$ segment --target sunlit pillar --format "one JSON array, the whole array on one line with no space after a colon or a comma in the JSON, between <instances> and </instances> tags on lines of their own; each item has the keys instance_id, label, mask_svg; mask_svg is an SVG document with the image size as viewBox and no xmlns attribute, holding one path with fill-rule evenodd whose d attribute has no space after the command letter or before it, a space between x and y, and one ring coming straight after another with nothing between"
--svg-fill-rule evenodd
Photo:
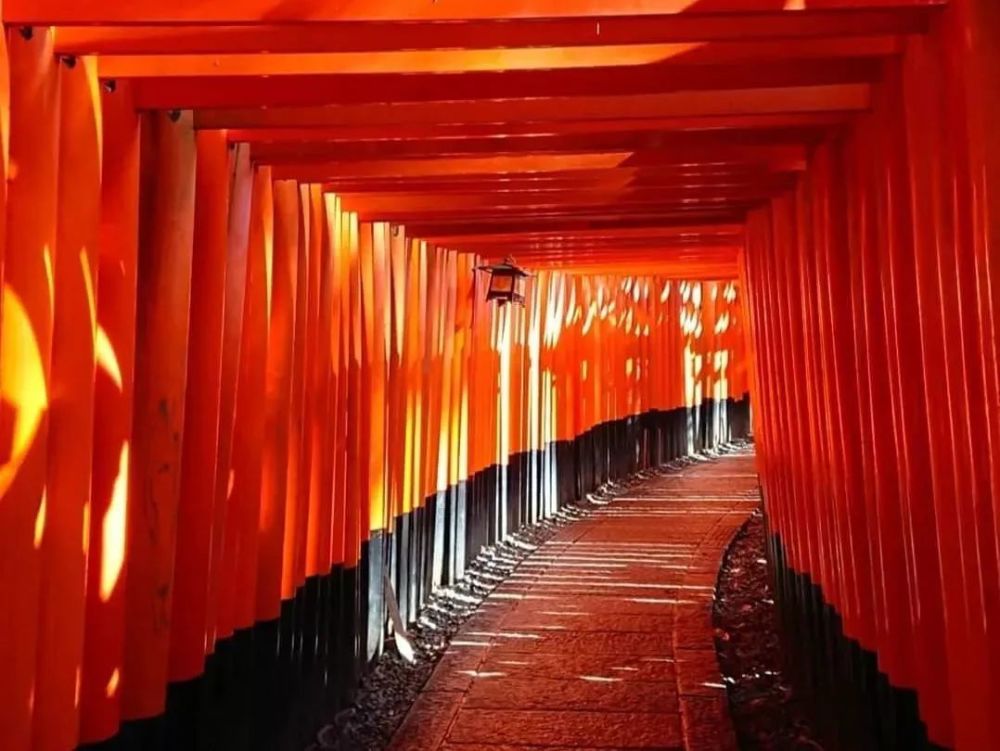
<instances>
[{"instance_id":1,"label":"sunlit pillar","mask_svg":"<svg viewBox=\"0 0 1000 751\"><path fill-rule=\"evenodd\" d=\"M60 67L61 86L57 238L54 263L54 319L50 389L50 416L45 527L42 548L42 582L39 630L40 645L35 688L34 749L66 749L78 743L79 683L82 679L85 565L89 537L94 395L97 257L101 168L100 92L95 59L65 60Z\"/></svg>"},{"instance_id":2,"label":"sunlit pillar","mask_svg":"<svg viewBox=\"0 0 1000 751\"><path fill-rule=\"evenodd\" d=\"M91 502L86 590L86 621L80 701L80 742L94 742L114 735L119 723L125 616L126 535L129 498L129 477L134 379L140 148L139 122L127 85L102 89L103 146L100 203L100 225L97 282L96 377L95 381Z\"/></svg>"},{"instance_id":3,"label":"sunlit pillar","mask_svg":"<svg viewBox=\"0 0 1000 751\"><path fill-rule=\"evenodd\" d=\"M46 523L45 495L49 397L48 381L52 338L53 300L53 253L56 241L59 113L59 74L53 51L52 29L12 30L8 31L10 83L10 160L7 178L6 225L0 331L0 422L3 427L0 449L0 605L5 613L0 641L0 665L4 666L0 689L0 748L22 751L31 745L31 719L38 638L41 555Z\"/></svg>"},{"instance_id":4,"label":"sunlit pillar","mask_svg":"<svg viewBox=\"0 0 1000 751\"><path fill-rule=\"evenodd\" d=\"M345 435L348 414L347 389L349 382L349 372L347 364L347 347L350 341L347 310L348 288L346 283L348 222L339 197L331 194L325 197L327 211L331 259L330 354L330 372L329 443L332 456L330 486L332 492L330 518L330 541L329 558L334 567L343 565L345 552L345 508L347 464L347 441Z\"/></svg>"},{"instance_id":5,"label":"sunlit pillar","mask_svg":"<svg viewBox=\"0 0 1000 751\"><path fill-rule=\"evenodd\" d=\"M346 214L343 289L343 325L347 331L344 349L347 372L347 386L344 396L346 422L343 434L347 443L346 468L344 475L344 563L346 568L354 569L358 564L361 542L360 527L363 517L367 527L367 516L362 517L361 508L367 485L367 469L363 464L366 453L366 438L361 400L364 391L362 343L363 329L359 253L359 224L357 214L350 212Z\"/></svg>"}]
</instances>

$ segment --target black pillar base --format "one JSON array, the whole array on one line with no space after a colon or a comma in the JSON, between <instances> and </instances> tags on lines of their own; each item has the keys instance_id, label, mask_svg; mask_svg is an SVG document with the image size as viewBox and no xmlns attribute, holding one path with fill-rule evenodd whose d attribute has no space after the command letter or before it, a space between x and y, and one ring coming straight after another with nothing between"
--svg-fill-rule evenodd
<instances>
[{"instance_id":1,"label":"black pillar base","mask_svg":"<svg viewBox=\"0 0 1000 751\"><path fill-rule=\"evenodd\" d=\"M829 748L861 751L890 749L901 751L919 751L925 749L942 749L928 740L925 726L919 715L916 694L913 690L893 686L878 668L876 655L845 635L840 616L825 602L821 588L808 575L797 572L788 565L780 535L772 534L769 541L769 555L775 577L775 595L782 621L783 644L791 677L814 710L818 728Z\"/></svg>"}]
</instances>

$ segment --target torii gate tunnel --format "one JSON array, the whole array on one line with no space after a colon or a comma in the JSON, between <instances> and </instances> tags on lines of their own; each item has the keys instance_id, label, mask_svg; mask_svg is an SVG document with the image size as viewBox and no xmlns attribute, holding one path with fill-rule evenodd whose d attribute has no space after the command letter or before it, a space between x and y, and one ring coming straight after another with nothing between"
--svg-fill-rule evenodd
<instances>
[{"instance_id":1,"label":"torii gate tunnel","mask_svg":"<svg viewBox=\"0 0 1000 751\"><path fill-rule=\"evenodd\" d=\"M754 434L773 569L791 654L839 706L868 706L882 747L938 746L971 751L1000 748L1000 1L973 0L3 0L0 57L0 750L294 748L295 727L322 724L383 649L389 586L410 622L435 588L456 581L477 552L616 477ZM511 256L529 272L524 306L487 304L485 266Z\"/></svg>"}]
</instances>

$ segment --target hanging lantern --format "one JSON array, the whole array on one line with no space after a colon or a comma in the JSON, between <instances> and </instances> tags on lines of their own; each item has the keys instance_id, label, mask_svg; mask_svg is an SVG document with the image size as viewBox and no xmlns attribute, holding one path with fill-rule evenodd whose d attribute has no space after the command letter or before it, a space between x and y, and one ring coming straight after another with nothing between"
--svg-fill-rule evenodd
<instances>
[{"instance_id":1,"label":"hanging lantern","mask_svg":"<svg viewBox=\"0 0 1000 751\"><path fill-rule=\"evenodd\" d=\"M525 280L529 274L516 265L513 259L508 256L500 263L478 267L478 269L489 272L490 279L485 300L490 301L497 300L501 305L511 302L523 304L525 300L524 290Z\"/></svg>"}]
</instances>

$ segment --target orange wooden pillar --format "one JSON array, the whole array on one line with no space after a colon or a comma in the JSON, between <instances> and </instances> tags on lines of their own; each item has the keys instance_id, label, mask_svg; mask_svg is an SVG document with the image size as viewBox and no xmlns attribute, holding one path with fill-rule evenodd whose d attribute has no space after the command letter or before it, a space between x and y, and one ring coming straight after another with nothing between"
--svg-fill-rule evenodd
<instances>
[{"instance_id":1,"label":"orange wooden pillar","mask_svg":"<svg viewBox=\"0 0 1000 751\"><path fill-rule=\"evenodd\" d=\"M77 745L79 724L77 689L82 662L85 610L84 597L86 550L80 539L89 540L95 365L97 255L101 169L100 95L95 60L87 59L61 65L58 222L54 264L54 320L50 385L50 416L45 524L43 543L38 662L34 691L34 749L65 749Z\"/></svg>"},{"instance_id":2,"label":"orange wooden pillar","mask_svg":"<svg viewBox=\"0 0 1000 751\"><path fill-rule=\"evenodd\" d=\"M254 172L246 266L246 279L232 447L231 493L227 511L225 541L224 556L220 577L233 585L220 587L218 639L232 635L234 629L246 629L255 622L262 455L266 429L264 404L268 338L270 271L273 254L274 230L272 179L269 167L260 167Z\"/></svg>"},{"instance_id":3,"label":"orange wooden pillar","mask_svg":"<svg viewBox=\"0 0 1000 751\"><path fill-rule=\"evenodd\" d=\"M311 204L307 185L297 185L297 219L298 223L296 275L294 303L295 308L288 419L288 440L281 571L281 600L291 600L300 582L299 566L304 561L303 529L302 524L306 519L306 503L308 495L308 454L303 447L304 410L310 395L306 390L304 380L307 364L306 338L311 334L310 295L311 278L310 261L312 243Z\"/></svg>"},{"instance_id":4,"label":"orange wooden pillar","mask_svg":"<svg viewBox=\"0 0 1000 751\"><path fill-rule=\"evenodd\" d=\"M798 274L795 286L799 313L795 318L801 322L801 349L799 359L805 403L803 415L806 419L808 447L805 453L805 482L813 487L814 519L819 547L819 563L826 586L827 595L832 602L839 602L842 586L836 548L835 518L831 504L828 448L824 423L827 400L824 396L822 383L825 373L820 361L821 350L817 300L814 277L817 256L814 238L815 214L813 210L814 182L811 178L801 181L797 195L795 260L792 267Z\"/></svg>"},{"instance_id":5,"label":"orange wooden pillar","mask_svg":"<svg viewBox=\"0 0 1000 751\"><path fill-rule=\"evenodd\" d=\"M410 517L404 510L404 474L406 467L406 434L407 428L406 399L408 386L404 358L404 349L407 326L407 248L409 241L402 227L386 225L389 233L388 268L388 320L387 381L389 390L386 423L387 472L386 481L387 527L392 536L391 549L386 553L390 577L402 617L406 622L408 615L409 564L410 554Z\"/></svg>"},{"instance_id":6,"label":"orange wooden pillar","mask_svg":"<svg viewBox=\"0 0 1000 751\"><path fill-rule=\"evenodd\" d=\"M357 500L356 541L356 554L360 563L370 535L372 514L381 515L372 508L373 492L380 492L381 444L374 442L374 434L381 433L384 425L381 420L373 422L373 390L380 389L378 365L376 361L374 254L374 237L372 223L359 221L357 237L357 282L358 286L357 309L357 327L358 381L353 398L359 401L358 431L359 483Z\"/></svg>"},{"instance_id":7,"label":"orange wooden pillar","mask_svg":"<svg viewBox=\"0 0 1000 751\"><path fill-rule=\"evenodd\" d=\"M359 221L356 225L354 246L357 250L355 274L356 278L355 325L356 383L350 398L359 404L355 427L357 434L358 483L354 510L356 515L352 526L354 537L352 547L356 565L361 565L371 527L373 480L378 483L380 467L374 468L371 464L380 460L379 452L373 453L373 432L381 432L382 426L372 424L372 388L368 385L376 378L374 305L373 230L371 223ZM362 598L367 596L360 588L362 574L359 569L359 593L358 606L363 609L358 618L364 619Z\"/></svg>"},{"instance_id":8,"label":"orange wooden pillar","mask_svg":"<svg viewBox=\"0 0 1000 751\"><path fill-rule=\"evenodd\" d=\"M293 369L299 225L298 186L292 180L277 180L274 184L274 244L270 292L264 403L265 418L263 447L261 457L261 482L256 597L256 621L270 621L278 618L280 610L290 422L289 418Z\"/></svg>"},{"instance_id":9,"label":"orange wooden pillar","mask_svg":"<svg viewBox=\"0 0 1000 751\"><path fill-rule=\"evenodd\" d=\"M344 525L344 563L346 569L356 569L359 559L361 542L362 506L367 484L367 467L363 466L365 451L361 397L364 391L362 352L362 339L363 323L361 307L361 283L359 255L359 223L356 213L348 212L346 216L345 235L345 260L342 292L343 300L343 325L347 332L344 345L347 376L342 404L346 404L344 436L347 442L343 521Z\"/></svg>"},{"instance_id":10,"label":"orange wooden pillar","mask_svg":"<svg viewBox=\"0 0 1000 751\"><path fill-rule=\"evenodd\" d=\"M346 327L348 286L346 282L347 256L347 222L337 197L331 194L325 197L331 246L331 277L330 338L331 368L329 417L330 423L329 451L332 456L330 535L330 562L335 567L342 567L345 561L347 449L345 430L348 406L346 396L349 379L347 347L350 341L349 331Z\"/></svg>"},{"instance_id":11,"label":"orange wooden pillar","mask_svg":"<svg viewBox=\"0 0 1000 751\"><path fill-rule=\"evenodd\" d=\"M209 590L209 563L216 503L225 503L216 497L217 452L219 436L224 310L225 304L229 199L228 150L225 133L220 131L199 131L196 137L197 164L196 169L195 222L191 279L191 322L188 339L188 367L180 485L180 498L177 515L177 551L174 576L173 615L170 632L170 680L175 681L191 680L202 672L206 652L205 629Z\"/></svg>"},{"instance_id":12,"label":"orange wooden pillar","mask_svg":"<svg viewBox=\"0 0 1000 751\"><path fill-rule=\"evenodd\" d=\"M522 306L507 306L506 313L510 339L510 382L507 407L510 422L508 456L510 462L508 479L509 485L508 494L510 515L508 519L508 533L515 531L523 525L526 517L526 490L527 476L525 459L528 446L528 424L527 420L528 388L527 332L530 313L529 304ZM530 290L529 295L535 294Z\"/></svg>"},{"instance_id":13,"label":"orange wooden pillar","mask_svg":"<svg viewBox=\"0 0 1000 751\"><path fill-rule=\"evenodd\" d=\"M339 201L333 196L327 196L327 209L334 211L334 227L336 244L333 255L334 301L330 343L334 369L330 412L332 424L330 442L334 454L333 503L330 531L330 556L334 565L347 566L347 520L350 489L349 475L352 471L349 453L351 442L348 435L352 405L348 397L351 384L351 357L352 335L350 302L351 298L350 267L350 221L348 215L340 209Z\"/></svg>"},{"instance_id":14,"label":"orange wooden pillar","mask_svg":"<svg viewBox=\"0 0 1000 751\"><path fill-rule=\"evenodd\" d=\"M97 281L96 379L94 389L94 410L91 503L86 586L86 623L80 687L80 742L105 740L116 732L119 724L125 619L125 594L126 548L134 377L138 236L140 137L138 121L127 86L118 86L114 91L102 90L103 149L101 171L99 254Z\"/></svg>"},{"instance_id":15,"label":"orange wooden pillar","mask_svg":"<svg viewBox=\"0 0 1000 751\"><path fill-rule=\"evenodd\" d=\"M453 374L453 388L452 451L454 462L450 477L454 499L453 571L452 576L456 581L464 577L466 564L467 531L470 484L470 454L469 411L470 371L472 346L472 312L473 274L472 257L464 253L456 253L456 315L454 324L457 350Z\"/></svg>"},{"instance_id":16,"label":"orange wooden pillar","mask_svg":"<svg viewBox=\"0 0 1000 751\"><path fill-rule=\"evenodd\" d=\"M823 424L819 433L825 456L821 459L820 468L827 495L823 503L832 511L829 523L833 530L833 549L837 558L838 591L836 595L831 594L844 617L844 630L856 628L858 613L856 602L858 596L855 563L849 543L850 518L849 513L850 504L861 500L846 498L843 456L848 435L838 423L842 417L839 379L843 377L837 371L838 359L854 361L853 349L843 349L839 358L835 351L837 345L854 344L845 336L840 343L833 334L835 323L829 301L832 277L841 271L830 267L830 245L842 246L843 240L831 238L830 210L833 192L830 185L831 150L817 152L813 167L818 173L810 185L810 199L813 203L811 236L804 238L815 245L812 274L815 289L816 327L813 336L818 359L815 371L818 375L819 401ZM854 368L848 365L847 372L853 376Z\"/></svg>"},{"instance_id":17,"label":"orange wooden pillar","mask_svg":"<svg viewBox=\"0 0 1000 751\"><path fill-rule=\"evenodd\" d=\"M945 191L941 183L948 176L949 164L922 150L947 150L949 123L939 116L949 109L942 90L947 83L940 63L944 41L937 35L914 43L905 64L904 96L907 109L909 185L914 203L914 259L917 295L920 307L921 344L926 391L926 427L930 441L931 485L936 512L949 657L949 687L952 697L954 744L958 749L990 746L988 660L982 659L985 652L981 574L975 550L977 536L968 467L962 465L965 447L955 441L968 430L958 409L963 399L962 368L941 366L961 362L963 305L959 294L957 265L952 246L957 243L954 233L951 190Z\"/></svg>"},{"instance_id":18,"label":"orange wooden pillar","mask_svg":"<svg viewBox=\"0 0 1000 751\"><path fill-rule=\"evenodd\" d=\"M1000 461L995 460L1000 452L1000 433L995 420L982 418L1000 412L1000 349L997 345L1000 322L1000 286L995 283L1000 265L1000 221L995 210L1000 189L1000 149L995 130L998 113L997 97L984 92L996 91L1000 58L1000 29L997 5L986 0L958 0L951 9L950 37L953 43L962 39L963 57L951 56L952 72L962 83L952 91L952 107L965 111L964 129L954 128L949 132L956 148L968 148L968 161L962 176L965 192L958 206L966 213L964 224L966 242L972 253L963 253L969 308L976 313L977 325L971 328L979 338L967 337L966 366L975 384L969 396L970 424L974 430L985 424L985 437L972 446L976 470L976 492L981 538L987 541L987 559L992 546L995 560L999 557L995 551L1000 544ZM1000 619L1000 586L995 575L985 575L984 582L987 592L985 605L988 630L993 630ZM1000 647L991 639L989 643L992 706L1000 700ZM994 740L998 734L996 718L992 719ZM976 394L980 388L981 402L977 403Z\"/></svg>"},{"instance_id":19,"label":"orange wooden pillar","mask_svg":"<svg viewBox=\"0 0 1000 751\"><path fill-rule=\"evenodd\" d=\"M407 277L406 304L407 309L403 356L405 363L406 393L406 417L405 458L403 484L403 513L411 516L412 536L412 555L406 607L407 614L415 613L420 604L424 565L422 534L425 522L423 515L424 497L424 434L427 417L424 402L426 363L424 347L428 322L426 315L427 294L426 287L427 257L426 246L420 241L412 240L408 242L406 273Z\"/></svg>"},{"instance_id":20,"label":"orange wooden pillar","mask_svg":"<svg viewBox=\"0 0 1000 751\"><path fill-rule=\"evenodd\" d=\"M452 398L452 368L455 351L454 320L457 287L455 253L443 248L437 248L440 260L439 296L436 301L432 298L429 302L437 304L437 356L435 364L433 435L431 439L435 458L430 495L435 496L433 542L434 550L432 574L432 586L450 585L450 573L448 565L449 552L446 548L448 514L450 469L452 462L450 436L453 409Z\"/></svg>"},{"instance_id":21,"label":"orange wooden pillar","mask_svg":"<svg viewBox=\"0 0 1000 751\"><path fill-rule=\"evenodd\" d=\"M555 461L553 455L556 449L553 420L555 412L552 402L552 381L556 365L554 361L554 347L557 334L554 321L557 307L562 303L559 295L562 276L559 272L550 273L547 296L541 311L541 318L539 322L539 391L538 401L540 455L538 460L539 468L539 518L548 518L555 510Z\"/></svg>"},{"instance_id":22,"label":"orange wooden pillar","mask_svg":"<svg viewBox=\"0 0 1000 751\"><path fill-rule=\"evenodd\" d=\"M964 507L976 545L976 560L969 570L969 578L981 588L982 619L974 599L970 598L974 639L968 646L973 655L982 650L986 655L985 706L994 707L1000 703L1000 683L995 674L1000 668L1000 648L990 636L1000 627L1000 509L997 505L1000 477L997 458L1000 453L1000 429L986 416L996 414L1000 404L1000 370L998 362L997 304L1000 300L995 283L987 280L998 269L995 214L996 184L988 179L997 177L996 136L984 116L997 108L989 92L996 89L999 42L995 10L978 1L957 4L944 29L950 48L968 50L962 57L952 54L945 56L946 81L943 102L951 114L949 127L945 130L946 146L953 154L946 184L957 187L949 194L950 226L945 218L949 241L942 250L951 250L949 262L954 265L960 304L952 313L950 328L961 363L963 387L961 397L953 401L956 436L974 436L955 444L959 473L966 484L959 487L967 501ZM989 723L985 735L993 745L1000 742L1000 718L990 711L982 718Z\"/></svg>"},{"instance_id":23,"label":"orange wooden pillar","mask_svg":"<svg viewBox=\"0 0 1000 751\"><path fill-rule=\"evenodd\" d=\"M206 649L211 654L218 638L220 600L228 599L226 576L233 575L226 569L227 549L231 552L236 543L234 531L227 529L234 487L233 444L245 302L247 287L247 267L253 176L253 169L249 159L249 148L243 145L233 148L230 166L231 177L226 245L225 287L222 330L218 432L215 468L214 512L210 555L206 619Z\"/></svg>"},{"instance_id":24,"label":"orange wooden pillar","mask_svg":"<svg viewBox=\"0 0 1000 751\"><path fill-rule=\"evenodd\" d=\"M299 498L300 513L298 537L296 552L296 581L299 588L305 583L307 576L306 569L309 541L309 519L310 487L312 471L311 432L311 415L321 408L314 402L320 394L321 388L312 382L314 362L318 354L317 348L310 345L321 336L319 329L320 303L320 279L322 272L322 259L326 229L325 209L322 197L322 185L311 184L301 188L301 201L309 207L307 212L303 207L303 221L309 221L308 272L307 315L306 336L304 340L303 385L305 396L303 407L302 444L300 467L301 476Z\"/></svg>"},{"instance_id":25,"label":"orange wooden pillar","mask_svg":"<svg viewBox=\"0 0 1000 751\"><path fill-rule=\"evenodd\" d=\"M425 327L423 344L424 358L424 377L422 401L426 416L423 426L421 441L423 447L420 495L422 499L435 498L437 489L441 395L440 390L441 308L443 271L442 254L438 248L425 243L424 248L426 268L426 294L423 298ZM432 529L435 523L435 508L433 504L424 504L425 523ZM424 578L421 599L430 594L431 580ZM433 547L427 558L433 572ZM433 538L426 544L433 545Z\"/></svg>"},{"instance_id":26,"label":"orange wooden pillar","mask_svg":"<svg viewBox=\"0 0 1000 751\"><path fill-rule=\"evenodd\" d=\"M191 113L151 113L143 115L136 343L135 393L130 484L133 507L128 519L128 575L126 581L126 628L122 688L123 714L127 719L154 717L164 710L167 677L181 456L187 371L187 345L193 234L196 148Z\"/></svg>"},{"instance_id":27,"label":"orange wooden pillar","mask_svg":"<svg viewBox=\"0 0 1000 751\"><path fill-rule=\"evenodd\" d=\"M445 438L448 460L445 485L447 495L446 582L455 582L464 563L460 561L464 553L464 536L462 526L464 522L464 488L461 484L464 479L462 413L464 398L465 329L464 312L467 296L464 256L453 250L449 255L452 291L449 296L450 313L447 334L451 340L451 356L446 360L448 417Z\"/></svg>"},{"instance_id":28,"label":"orange wooden pillar","mask_svg":"<svg viewBox=\"0 0 1000 751\"><path fill-rule=\"evenodd\" d=\"M339 199L330 194L326 199L328 211L332 211L331 227L333 242L333 296L331 331L331 357L332 361L330 417L331 421L331 450L334 455L332 486L333 495L331 514L331 544L330 553L332 565L343 567L346 561L347 505L349 465L347 427L349 419L348 389L350 384L349 358L351 341L348 274L349 270L349 233L348 218L340 207Z\"/></svg>"},{"instance_id":29,"label":"orange wooden pillar","mask_svg":"<svg viewBox=\"0 0 1000 751\"><path fill-rule=\"evenodd\" d=\"M388 243L386 235L389 226L382 223L362 223L361 228L360 257L362 290L364 358L367 373L364 402L367 421L366 469L367 475L367 514L362 521L366 536L386 530L386 405L387 389L386 344L387 304L387 277Z\"/></svg>"},{"instance_id":30,"label":"orange wooden pillar","mask_svg":"<svg viewBox=\"0 0 1000 751\"><path fill-rule=\"evenodd\" d=\"M10 156L9 151L10 129L10 70L6 32L0 34L0 283L2 283L6 240L6 205L8 188L7 184L10 174ZM2 317L3 305L3 296L0 292L0 317Z\"/></svg>"},{"instance_id":31,"label":"orange wooden pillar","mask_svg":"<svg viewBox=\"0 0 1000 751\"><path fill-rule=\"evenodd\" d=\"M310 382L313 393L313 410L307 414L308 436L308 449L310 453L308 528L305 569L306 576L323 576L329 573L331 562L330 546L331 534L331 515L334 501L332 482L336 460L331 440L336 415L330 410L335 404L333 393L336 387L333 375L337 367L332 363L337 347L333 346L333 331L335 294L334 285L334 253L337 248L335 237L340 222L331 215L331 205L325 199L320 186L313 186L310 191L311 215L314 221L312 232L318 233L319 253L315 260L317 283L315 288L317 299L316 311L315 352L310 362Z\"/></svg>"},{"instance_id":32,"label":"orange wooden pillar","mask_svg":"<svg viewBox=\"0 0 1000 751\"><path fill-rule=\"evenodd\" d=\"M365 490L362 501L360 522L366 569L361 572L360 583L367 588L360 594L366 611L361 626L366 652L364 658L370 661L381 647L382 625L384 621L383 579L382 574L385 554L387 517L386 496L386 402L387 394L386 329L388 321L387 298L388 224L363 222L360 226L359 258L361 281L363 383L360 395L364 425L364 439L361 447Z\"/></svg>"},{"instance_id":33,"label":"orange wooden pillar","mask_svg":"<svg viewBox=\"0 0 1000 751\"><path fill-rule=\"evenodd\" d=\"M8 34L10 77L10 166L7 183L6 214L18 220L6 222L0 333L0 437L0 599L4 612L0 627L0 662L4 667L4 677L0 684L0 747L13 751L30 748L32 728L32 691L35 678L42 548L46 521L45 496L49 397L48 382L52 336L52 299L51 278L56 235L59 117L59 76L52 50L53 31L41 28L29 34L14 29Z\"/></svg>"}]
</instances>

